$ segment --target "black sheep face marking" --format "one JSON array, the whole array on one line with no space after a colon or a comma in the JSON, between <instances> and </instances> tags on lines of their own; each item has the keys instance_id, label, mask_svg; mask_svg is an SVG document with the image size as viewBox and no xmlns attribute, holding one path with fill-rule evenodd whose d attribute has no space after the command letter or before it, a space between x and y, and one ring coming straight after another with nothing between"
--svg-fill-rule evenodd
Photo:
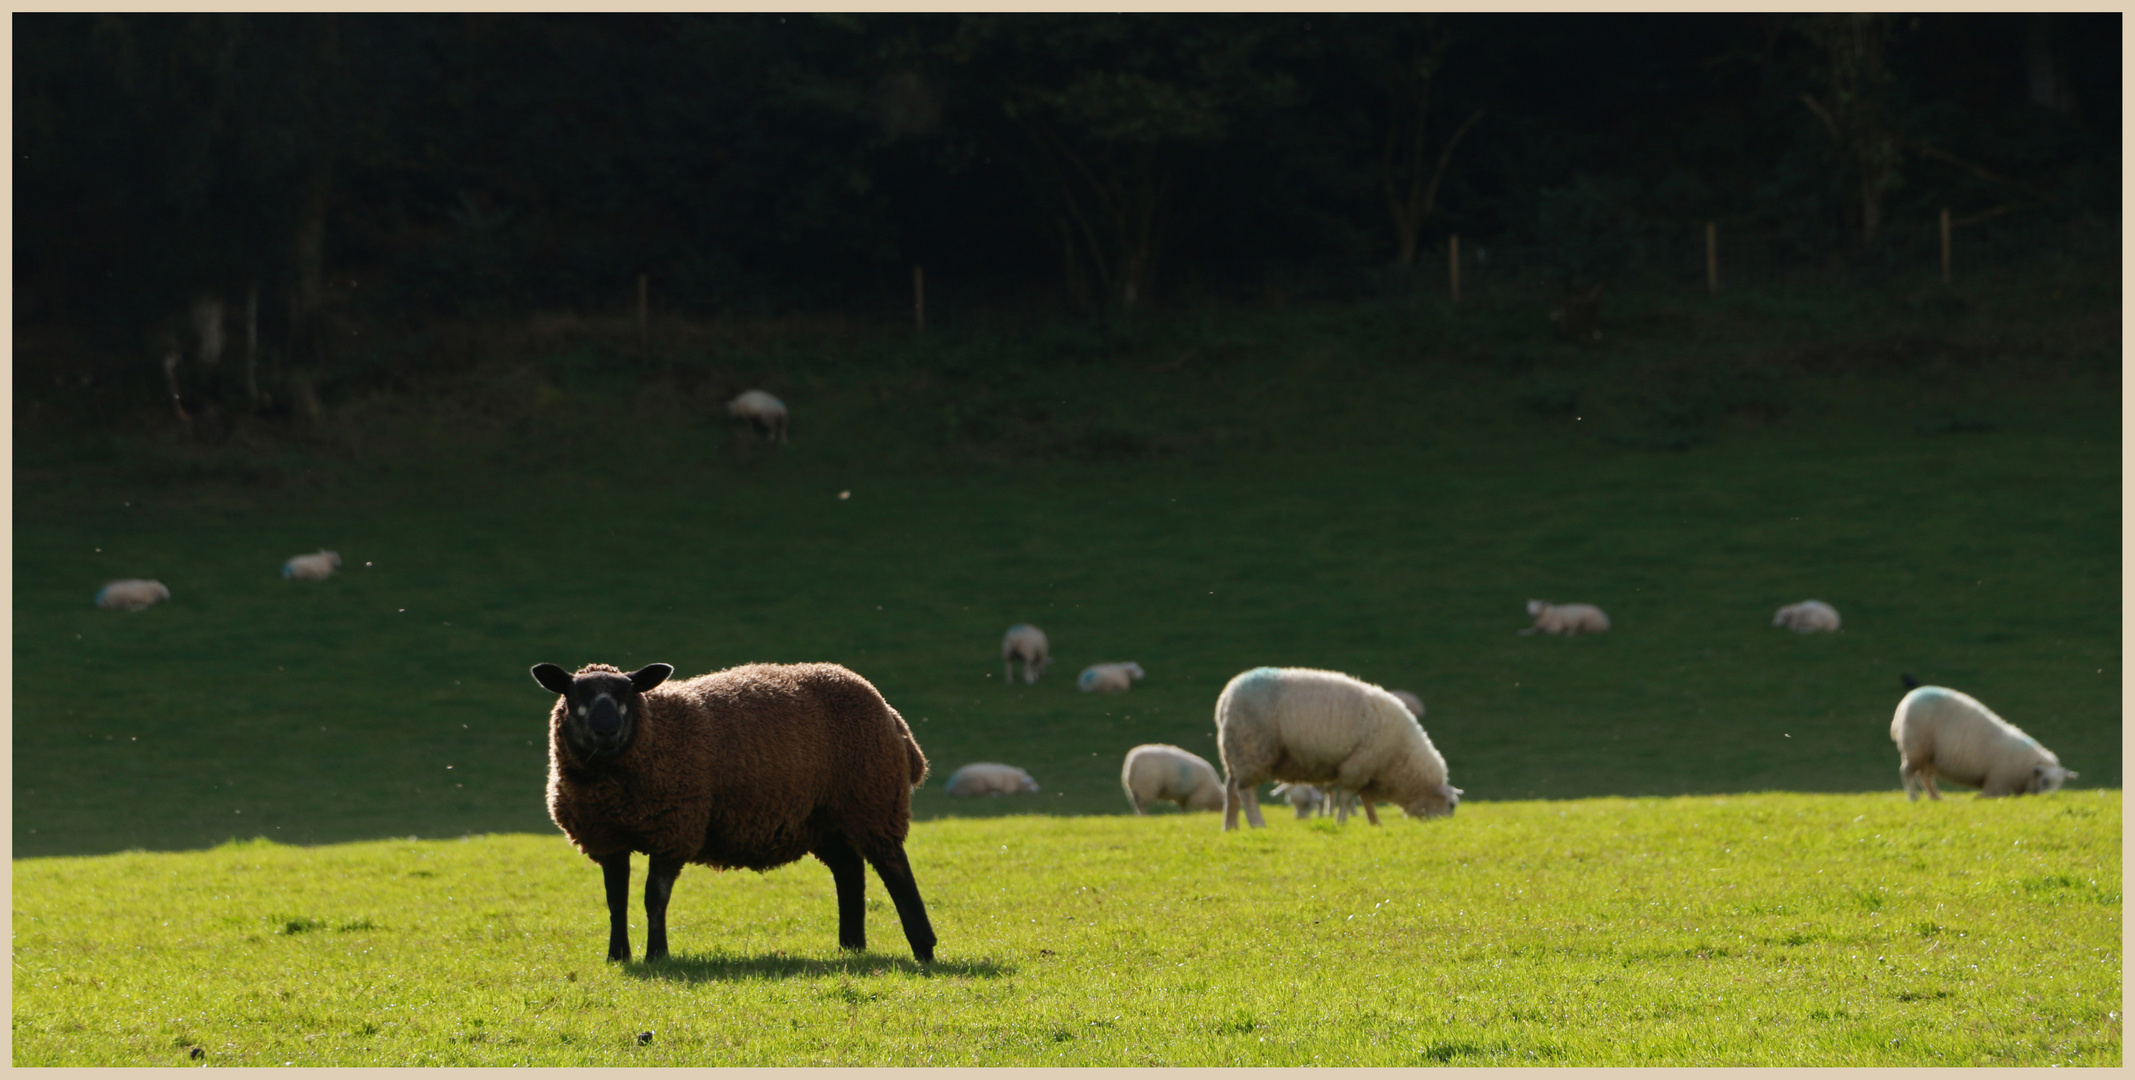
<instances>
[{"instance_id":1,"label":"black sheep face marking","mask_svg":"<svg viewBox=\"0 0 2135 1080\"><path fill-rule=\"evenodd\" d=\"M539 685L565 698L564 738L574 753L589 765L622 752L629 745L642 704L641 695L664 682L674 670L670 664L656 663L627 674L613 671L590 671L572 675L553 663L535 665L530 672Z\"/></svg>"}]
</instances>

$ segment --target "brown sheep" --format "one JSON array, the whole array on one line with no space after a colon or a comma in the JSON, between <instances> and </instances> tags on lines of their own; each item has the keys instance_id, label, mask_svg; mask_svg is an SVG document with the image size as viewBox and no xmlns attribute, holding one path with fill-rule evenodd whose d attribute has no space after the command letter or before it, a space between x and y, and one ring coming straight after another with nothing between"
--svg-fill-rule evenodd
<instances>
[{"instance_id":1,"label":"brown sheep","mask_svg":"<svg viewBox=\"0 0 2135 1080\"><path fill-rule=\"evenodd\" d=\"M674 882L685 863L767 870L812 853L832 870L838 902L840 946L864 950L865 863L872 865L889 893L917 960L931 963L936 940L902 846L909 829L911 792L926 775L927 761L900 715L859 675L836 664L751 664L671 683L672 665L656 663L627 674L607 664L588 664L573 675L550 663L530 669L539 685L561 696L552 710L547 801L552 818L577 848L603 868L610 919L609 961L629 960L627 916L630 855L639 850L651 856L643 897L648 921L647 962L667 956L665 913Z\"/></svg>"}]
</instances>

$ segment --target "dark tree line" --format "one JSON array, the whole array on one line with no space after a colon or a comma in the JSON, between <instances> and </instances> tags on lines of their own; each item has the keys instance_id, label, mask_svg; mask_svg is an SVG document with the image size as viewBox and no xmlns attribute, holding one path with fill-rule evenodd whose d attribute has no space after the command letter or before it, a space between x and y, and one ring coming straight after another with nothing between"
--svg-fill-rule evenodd
<instances>
[{"instance_id":1,"label":"dark tree line","mask_svg":"<svg viewBox=\"0 0 2135 1080\"><path fill-rule=\"evenodd\" d=\"M1446 234L1557 244L1568 274L1601 273L1647 230L1715 219L1815 251L1870 258L1896 219L1948 205L1967 215L2118 213L2119 15L488 15L34 14L15 18L17 318L147 329L209 294L250 315L290 357L321 349L315 313L343 281L406 317L548 307L622 307L642 272L667 307L698 311L881 307L909 288L909 269L1022 283L1092 307L1160 303L1182 265L1245 259L1406 266Z\"/></svg>"}]
</instances>

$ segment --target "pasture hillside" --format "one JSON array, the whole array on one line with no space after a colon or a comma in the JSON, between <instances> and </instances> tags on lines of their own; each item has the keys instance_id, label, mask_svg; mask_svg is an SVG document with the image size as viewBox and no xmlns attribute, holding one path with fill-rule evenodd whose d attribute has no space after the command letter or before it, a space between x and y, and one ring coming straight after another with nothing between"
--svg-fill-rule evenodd
<instances>
[{"instance_id":1,"label":"pasture hillside","mask_svg":"<svg viewBox=\"0 0 2135 1080\"><path fill-rule=\"evenodd\" d=\"M915 967L878 884L870 885L870 951L838 952L830 875L811 859L763 875L686 869L674 893L669 961L607 964L599 870L553 834L297 847L253 841L197 852L21 859L14 864L13 1064L20 1065L989 1065L1221 1066L1292 1065L2120 1066L2121 1062L2121 795L2091 789L2028 799L1907 803L1899 794L1777 794L1475 803L1448 819L1368 827L1272 816L1267 830L1219 833L1211 815L1016 817L919 822L908 850L942 943L934 965Z\"/></svg>"},{"instance_id":2,"label":"pasture hillside","mask_svg":"<svg viewBox=\"0 0 2135 1080\"><path fill-rule=\"evenodd\" d=\"M751 660L835 660L859 670L909 719L936 772L915 799L918 816L1125 813L1117 769L1131 745L1171 741L1214 759L1211 705L1226 678L1256 664L1324 666L1420 694L1455 783L1474 801L1754 791L1896 791L1898 759L1886 733L1902 672L1971 692L2059 753L2084 788L2120 786L2118 321L2101 282L2073 275L1984 290L1958 309L1830 289L1615 300L1601 346L1557 343L1524 300L1193 311L1131 324L949 322L926 333L795 328L657 336L650 355L588 321L472 339L381 334L362 378L327 384L319 428L242 427L219 447L161 442L151 412L131 436L66 425L18 427L14 513L14 850L17 856L195 848L253 835L293 843L542 830L546 696L525 673L534 662L674 663L686 675ZM743 385L769 386L793 408L791 445L772 450L732 428L717 404ZM957 801L938 782L970 760L1009 760L1037 776L1038 796ZM1601 604L1616 628L1593 638L1522 637L1529 597ZM1055 667L1037 686L1003 685L998 640L1018 620L1051 633ZM107 579L160 577L174 598L138 614L95 610L89 599ZM1811 596L1839 607L1843 633L1799 636L1768 625L1775 608ZM1120 697L1076 693L1075 672L1105 660L1137 660L1149 675ZM325 546L347 561L325 582L282 581L282 560Z\"/></svg>"}]
</instances>

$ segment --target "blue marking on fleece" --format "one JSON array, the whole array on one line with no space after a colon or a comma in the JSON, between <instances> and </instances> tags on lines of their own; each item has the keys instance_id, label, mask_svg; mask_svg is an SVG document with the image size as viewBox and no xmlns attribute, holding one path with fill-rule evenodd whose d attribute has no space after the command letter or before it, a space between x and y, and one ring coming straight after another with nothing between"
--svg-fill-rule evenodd
<instances>
[{"instance_id":1,"label":"blue marking on fleece","mask_svg":"<svg viewBox=\"0 0 2135 1080\"><path fill-rule=\"evenodd\" d=\"M96 606L102 606L109 589L109 584L98 589L94 602Z\"/></svg>"},{"instance_id":2,"label":"blue marking on fleece","mask_svg":"<svg viewBox=\"0 0 2135 1080\"><path fill-rule=\"evenodd\" d=\"M282 570L282 575L285 579L289 579L293 577L293 561L286 562Z\"/></svg>"},{"instance_id":3,"label":"blue marking on fleece","mask_svg":"<svg viewBox=\"0 0 2135 1080\"><path fill-rule=\"evenodd\" d=\"M1079 675L1078 684L1081 687L1087 687L1093 684L1097 680L1098 674L1095 670L1086 670Z\"/></svg>"}]
</instances>

